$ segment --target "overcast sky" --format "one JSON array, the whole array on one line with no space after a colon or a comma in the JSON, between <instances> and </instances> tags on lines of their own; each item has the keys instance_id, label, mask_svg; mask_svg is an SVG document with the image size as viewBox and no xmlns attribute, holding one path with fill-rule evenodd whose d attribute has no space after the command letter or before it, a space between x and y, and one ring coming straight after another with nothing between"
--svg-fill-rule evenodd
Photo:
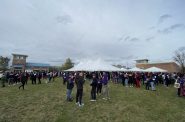
<instances>
[{"instance_id":1,"label":"overcast sky","mask_svg":"<svg viewBox=\"0 0 185 122\"><path fill-rule=\"evenodd\" d=\"M185 45L185 0L0 0L0 55L11 57L11 53L19 53L28 55L28 61L37 62L49 63L53 65L57 65L62 64L64 60L68 57L72 58L76 62L77 62L83 59L95 59L99 58L117 64L121 63L125 65L136 59L147 58L153 61L162 61L171 60L175 50Z\"/></svg>"}]
</instances>

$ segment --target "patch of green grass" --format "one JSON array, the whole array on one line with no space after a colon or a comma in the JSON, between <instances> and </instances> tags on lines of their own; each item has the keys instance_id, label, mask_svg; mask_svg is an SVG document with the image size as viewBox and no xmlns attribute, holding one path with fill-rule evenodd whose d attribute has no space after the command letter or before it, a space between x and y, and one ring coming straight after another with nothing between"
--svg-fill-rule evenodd
<instances>
[{"instance_id":1,"label":"patch of green grass","mask_svg":"<svg viewBox=\"0 0 185 122\"><path fill-rule=\"evenodd\" d=\"M143 87L139 89L135 88L126 88L119 84L112 84L111 82L109 87L111 100L106 101L102 100L101 96L97 96L97 102L90 102L90 87L88 82L85 83L84 94L83 100L85 104L85 106L81 108L75 105L75 101L71 102L66 102L66 86L62 85L62 80L58 78L55 82L49 84L45 84L44 82L40 85L33 85L29 84L25 86L25 90L19 90L18 85L2 88L0 88L0 121L13 122L27 122L31 121L36 122L51 122L55 121L60 122L90 122L94 121L101 122L137 122L167 122L165 121L174 122L181 122L185 121L185 99L176 96L176 90L172 87L166 88L161 85L157 87L157 91L146 91ZM76 88L74 88L72 94L75 99Z\"/></svg>"}]
</instances>

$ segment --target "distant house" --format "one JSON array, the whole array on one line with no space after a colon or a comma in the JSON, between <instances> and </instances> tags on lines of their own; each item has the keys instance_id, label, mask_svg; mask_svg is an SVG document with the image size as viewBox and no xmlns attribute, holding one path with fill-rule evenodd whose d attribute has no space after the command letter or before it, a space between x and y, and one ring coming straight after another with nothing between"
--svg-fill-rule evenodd
<instances>
[{"instance_id":1,"label":"distant house","mask_svg":"<svg viewBox=\"0 0 185 122\"><path fill-rule=\"evenodd\" d=\"M13 72L21 72L28 71L26 72L39 71L49 71L50 64L49 66L49 64L41 63L36 63L26 62L27 57L28 57L27 55L17 54L11 54L13 55L13 59L11 68Z\"/></svg>"},{"instance_id":2,"label":"distant house","mask_svg":"<svg viewBox=\"0 0 185 122\"><path fill-rule=\"evenodd\" d=\"M27 63L26 64L26 70L27 72L36 71L49 71L50 64L49 66L49 64L41 63L33 63L29 62Z\"/></svg>"},{"instance_id":3,"label":"distant house","mask_svg":"<svg viewBox=\"0 0 185 122\"><path fill-rule=\"evenodd\" d=\"M175 62L152 62L150 64L148 59L142 59L140 60L136 60L136 67L143 69L151 68L152 67L157 67L168 71L169 72L179 72L180 70L179 64L178 66Z\"/></svg>"}]
</instances>

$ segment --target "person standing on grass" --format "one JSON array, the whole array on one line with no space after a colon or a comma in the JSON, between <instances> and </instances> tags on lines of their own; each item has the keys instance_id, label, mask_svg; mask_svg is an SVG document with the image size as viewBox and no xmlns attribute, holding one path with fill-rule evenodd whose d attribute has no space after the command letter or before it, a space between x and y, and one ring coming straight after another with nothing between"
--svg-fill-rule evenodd
<instances>
[{"instance_id":1,"label":"person standing on grass","mask_svg":"<svg viewBox=\"0 0 185 122\"><path fill-rule=\"evenodd\" d=\"M166 84L164 85L168 88L170 82L169 75L168 73L165 77Z\"/></svg>"},{"instance_id":2,"label":"person standing on grass","mask_svg":"<svg viewBox=\"0 0 185 122\"><path fill-rule=\"evenodd\" d=\"M107 74L104 72L103 73L102 81L103 89L103 99L105 100L110 99L109 96L108 82L109 79Z\"/></svg>"},{"instance_id":3,"label":"person standing on grass","mask_svg":"<svg viewBox=\"0 0 185 122\"><path fill-rule=\"evenodd\" d=\"M151 87L152 91L156 91L155 84L155 76L153 75L150 82Z\"/></svg>"},{"instance_id":4,"label":"person standing on grass","mask_svg":"<svg viewBox=\"0 0 185 122\"><path fill-rule=\"evenodd\" d=\"M93 74L93 76L91 84L90 84L92 88L91 91L91 101L96 101L96 90L98 81L95 74Z\"/></svg>"},{"instance_id":5,"label":"person standing on grass","mask_svg":"<svg viewBox=\"0 0 185 122\"><path fill-rule=\"evenodd\" d=\"M5 83L6 79L4 72L0 77L0 79L2 87L5 87Z\"/></svg>"},{"instance_id":6,"label":"person standing on grass","mask_svg":"<svg viewBox=\"0 0 185 122\"><path fill-rule=\"evenodd\" d=\"M52 72L48 72L48 83L50 83L52 78L53 74Z\"/></svg>"},{"instance_id":7,"label":"person standing on grass","mask_svg":"<svg viewBox=\"0 0 185 122\"><path fill-rule=\"evenodd\" d=\"M76 105L80 105L78 106L81 107L85 104L82 103L83 89L83 86L85 82L83 73L82 72L78 75L80 76L76 76L76 80L75 80L77 88L76 99Z\"/></svg>"},{"instance_id":8,"label":"person standing on grass","mask_svg":"<svg viewBox=\"0 0 185 122\"><path fill-rule=\"evenodd\" d=\"M124 80L125 84L124 82L126 88L127 86L128 88L128 82L129 78L127 73L125 73L124 76L125 82Z\"/></svg>"},{"instance_id":9,"label":"person standing on grass","mask_svg":"<svg viewBox=\"0 0 185 122\"><path fill-rule=\"evenodd\" d=\"M26 81L25 83L27 86L29 75L26 71Z\"/></svg>"},{"instance_id":10,"label":"person standing on grass","mask_svg":"<svg viewBox=\"0 0 185 122\"><path fill-rule=\"evenodd\" d=\"M149 90L151 77L150 78L149 74L147 74L146 79L144 82L145 82L146 88L145 86L146 90Z\"/></svg>"},{"instance_id":11,"label":"person standing on grass","mask_svg":"<svg viewBox=\"0 0 185 122\"><path fill-rule=\"evenodd\" d=\"M19 85L19 90L22 86L24 91L24 86L26 82L26 74L24 73L22 73L20 79L21 83L22 83L20 87Z\"/></svg>"},{"instance_id":12,"label":"person standing on grass","mask_svg":"<svg viewBox=\"0 0 185 122\"><path fill-rule=\"evenodd\" d=\"M140 88L140 78L139 74L136 74L135 78L136 80L136 88Z\"/></svg>"},{"instance_id":13,"label":"person standing on grass","mask_svg":"<svg viewBox=\"0 0 185 122\"><path fill-rule=\"evenodd\" d=\"M68 79L68 74L67 73L63 73L63 85L65 85Z\"/></svg>"},{"instance_id":14,"label":"person standing on grass","mask_svg":"<svg viewBox=\"0 0 185 122\"><path fill-rule=\"evenodd\" d=\"M185 78L183 74L181 74L180 77L180 82L179 80L180 86L180 96L185 96Z\"/></svg>"},{"instance_id":15,"label":"person standing on grass","mask_svg":"<svg viewBox=\"0 0 185 122\"><path fill-rule=\"evenodd\" d=\"M33 75L33 83L36 84L36 82L37 76L35 72Z\"/></svg>"},{"instance_id":16,"label":"person standing on grass","mask_svg":"<svg viewBox=\"0 0 185 122\"><path fill-rule=\"evenodd\" d=\"M181 92L180 84L181 80L180 76L176 78L176 82L174 83L174 87L177 88L177 94L179 98L181 95L180 91Z\"/></svg>"},{"instance_id":17,"label":"person standing on grass","mask_svg":"<svg viewBox=\"0 0 185 122\"><path fill-rule=\"evenodd\" d=\"M32 71L30 75L30 79L32 82L33 85L34 83L34 75Z\"/></svg>"},{"instance_id":18,"label":"person standing on grass","mask_svg":"<svg viewBox=\"0 0 185 122\"><path fill-rule=\"evenodd\" d=\"M97 95L100 95L102 90L102 78L101 74L99 74L97 87Z\"/></svg>"},{"instance_id":19,"label":"person standing on grass","mask_svg":"<svg viewBox=\"0 0 185 122\"><path fill-rule=\"evenodd\" d=\"M134 81L134 77L133 73L130 73L129 76L129 86L132 87L133 87Z\"/></svg>"},{"instance_id":20,"label":"person standing on grass","mask_svg":"<svg viewBox=\"0 0 185 122\"><path fill-rule=\"evenodd\" d=\"M69 79L67 81L67 101L72 102L72 97L71 96L72 90L74 86L74 78L72 74L70 74Z\"/></svg>"},{"instance_id":21,"label":"person standing on grass","mask_svg":"<svg viewBox=\"0 0 185 122\"><path fill-rule=\"evenodd\" d=\"M42 74L40 72L36 75L38 75L38 84L42 84L41 83Z\"/></svg>"}]
</instances>

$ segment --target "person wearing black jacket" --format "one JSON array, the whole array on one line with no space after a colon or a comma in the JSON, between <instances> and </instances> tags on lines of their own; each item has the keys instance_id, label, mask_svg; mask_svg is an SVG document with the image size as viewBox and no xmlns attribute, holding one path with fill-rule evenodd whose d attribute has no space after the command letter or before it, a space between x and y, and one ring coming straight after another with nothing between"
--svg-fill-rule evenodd
<instances>
[{"instance_id":1,"label":"person wearing black jacket","mask_svg":"<svg viewBox=\"0 0 185 122\"><path fill-rule=\"evenodd\" d=\"M72 101L72 97L71 96L72 90L74 86L74 79L72 75L70 75L69 79L67 81L67 95L66 93L67 97L67 101L71 102Z\"/></svg>"},{"instance_id":2,"label":"person wearing black jacket","mask_svg":"<svg viewBox=\"0 0 185 122\"><path fill-rule=\"evenodd\" d=\"M30 79L32 82L33 85L34 83L34 75L32 71L30 75Z\"/></svg>"},{"instance_id":3,"label":"person wearing black jacket","mask_svg":"<svg viewBox=\"0 0 185 122\"><path fill-rule=\"evenodd\" d=\"M97 95L100 95L102 90L102 78L101 73L99 77L96 78L98 78L97 89Z\"/></svg>"},{"instance_id":4,"label":"person wearing black jacket","mask_svg":"<svg viewBox=\"0 0 185 122\"><path fill-rule=\"evenodd\" d=\"M41 81L42 75L39 71L38 76L38 84L41 84Z\"/></svg>"},{"instance_id":5,"label":"person wearing black jacket","mask_svg":"<svg viewBox=\"0 0 185 122\"><path fill-rule=\"evenodd\" d=\"M146 90L149 90L151 78L150 76L147 76L145 83L146 87L145 85Z\"/></svg>"},{"instance_id":6,"label":"person wearing black jacket","mask_svg":"<svg viewBox=\"0 0 185 122\"><path fill-rule=\"evenodd\" d=\"M25 83L27 86L29 75L26 71L26 81Z\"/></svg>"},{"instance_id":7,"label":"person wearing black jacket","mask_svg":"<svg viewBox=\"0 0 185 122\"><path fill-rule=\"evenodd\" d=\"M95 74L94 73L93 78L91 84L90 84L92 88L91 91L91 101L96 101L96 90L98 81Z\"/></svg>"},{"instance_id":8,"label":"person wearing black jacket","mask_svg":"<svg viewBox=\"0 0 185 122\"><path fill-rule=\"evenodd\" d=\"M22 73L20 79L21 83L22 83L20 87L19 85L19 90L22 86L24 91L24 87L27 77L26 79L26 74L24 73Z\"/></svg>"},{"instance_id":9,"label":"person wearing black jacket","mask_svg":"<svg viewBox=\"0 0 185 122\"><path fill-rule=\"evenodd\" d=\"M82 100L83 90L83 86L85 81L84 78L83 73L80 73L79 76L76 76L76 80L75 80L77 88L76 99L76 105L80 105L78 106L81 107L85 104L82 104Z\"/></svg>"}]
</instances>

